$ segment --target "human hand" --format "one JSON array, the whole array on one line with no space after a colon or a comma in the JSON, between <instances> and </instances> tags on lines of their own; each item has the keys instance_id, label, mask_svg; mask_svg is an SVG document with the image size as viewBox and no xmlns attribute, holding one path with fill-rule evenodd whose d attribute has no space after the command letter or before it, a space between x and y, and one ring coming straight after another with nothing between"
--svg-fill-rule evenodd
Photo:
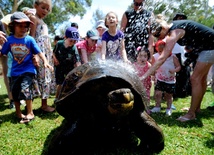
<instances>
[{"instance_id":1,"label":"human hand","mask_svg":"<svg viewBox=\"0 0 214 155\"><path fill-rule=\"evenodd\" d=\"M132 64L131 61L127 60L125 62L129 64Z\"/></svg>"},{"instance_id":2,"label":"human hand","mask_svg":"<svg viewBox=\"0 0 214 155\"><path fill-rule=\"evenodd\" d=\"M36 55L34 55L32 59L33 61L34 66L39 67L39 62L40 58Z\"/></svg>"},{"instance_id":3,"label":"human hand","mask_svg":"<svg viewBox=\"0 0 214 155\"><path fill-rule=\"evenodd\" d=\"M51 65L48 64L48 63L44 63L44 67L47 68L49 68L53 73L54 69Z\"/></svg>"},{"instance_id":4,"label":"human hand","mask_svg":"<svg viewBox=\"0 0 214 155\"><path fill-rule=\"evenodd\" d=\"M170 74L174 74L176 72L173 70L169 70L169 71Z\"/></svg>"},{"instance_id":5,"label":"human hand","mask_svg":"<svg viewBox=\"0 0 214 155\"><path fill-rule=\"evenodd\" d=\"M6 36L6 34L2 31L0 31L0 45L2 45L7 41Z\"/></svg>"}]
</instances>

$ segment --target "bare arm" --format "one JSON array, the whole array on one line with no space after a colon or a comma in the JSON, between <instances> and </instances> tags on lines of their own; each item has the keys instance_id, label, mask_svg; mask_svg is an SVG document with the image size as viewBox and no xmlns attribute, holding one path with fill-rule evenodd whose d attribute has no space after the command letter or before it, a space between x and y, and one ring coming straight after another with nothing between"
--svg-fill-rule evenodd
<instances>
[{"instance_id":1,"label":"bare arm","mask_svg":"<svg viewBox=\"0 0 214 155\"><path fill-rule=\"evenodd\" d=\"M148 45L148 50L150 51L150 55L151 57L149 61L151 62L152 60L151 61L152 56L154 53L154 47L153 46L154 42L154 38L152 34L150 33L150 29L147 31L149 32ZM149 26L150 27L151 22L151 18L148 24Z\"/></svg>"},{"instance_id":2,"label":"bare arm","mask_svg":"<svg viewBox=\"0 0 214 155\"><path fill-rule=\"evenodd\" d=\"M165 47L163 51L159 57L157 61L155 61L155 62L149 70L144 74L143 79L144 79L148 76L154 73L165 61L169 56L176 42L183 36L184 36L185 32L186 31L179 29L175 29L177 30L172 30L170 34L166 38L166 43Z\"/></svg>"},{"instance_id":3,"label":"bare arm","mask_svg":"<svg viewBox=\"0 0 214 155\"><path fill-rule=\"evenodd\" d=\"M125 48L124 38L121 42L122 46L121 44L121 54L124 62L132 63L128 60Z\"/></svg>"},{"instance_id":4,"label":"bare arm","mask_svg":"<svg viewBox=\"0 0 214 155\"><path fill-rule=\"evenodd\" d=\"M106 54L106 41L102 41L102 45L101 54L101 59L104 60L105 60Z\"/></svg>"},{"instance_id":5,"label":"bare arm","mask_svg":"<svg viewBox=\"0 0 214 155\"><path fill-rule=\"evenodd\" d=\"M81 54L80 52L83 63L87 63L88 61L87 51L85 49L81 49Z\"/></svg>"},{"instance_id":6,"label":"bare arm","mask_svg":"<svg viewBox=\"0 0 214 155\"><path fill-rule=\"evenodd\" d=\"M6 36L6 34L2 31L0 31L0 45L2 45L7 41Z\"/></svg>"},{"instance_id":7,"label":"bare arm","mask_svg":"<svg viewBox=\"0 0 214 155\"><path fill-rule=\"evenodd\" d=\"M30 18L30 20L35 24L31 24L30 27L30 34L29 35L35 38L37 25L38 25L37 17L35 15L31 15Z\"/></svg>"},{"instance_id":8,"label":"bare arm","mask_svg":"<svg viewBox=\"0 0 214 155\"><path fill-rule=\"evenodd\" d=\"M53 71L53 67L50 65L49 64L45 56L41 51L38 55L43 61L44 63L45 68L49 68L52 72Z\"/></svg>"},{"instance_id":9,"label":"bare arm","mask_svg":"<svg viewBox=\"0 0 214 155\"><path fill-rule=\"evenodd\" d=\"M178 59L174 54L173 57L173 62L175 66L175 69L168 71L173 74L173 73L178 72L181 70L181 66Z\"/></svg>"},{"instance_id":10,"label":"bare arm","mask_svg":"<svg viewBox=\"0 0 214 155\"><path fill-rule=\"evenodd\" d=\"M121 22L120 30L124 32L126 28L127 24L127 18L125 12L122 17Z\"/></svg>"}]
</instances>

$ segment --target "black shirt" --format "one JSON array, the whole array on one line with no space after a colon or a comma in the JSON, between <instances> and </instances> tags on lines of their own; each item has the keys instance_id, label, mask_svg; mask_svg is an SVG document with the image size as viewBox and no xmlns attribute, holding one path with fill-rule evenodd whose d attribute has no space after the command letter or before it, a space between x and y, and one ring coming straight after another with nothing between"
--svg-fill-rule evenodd
<instances>
[{"instance_id":1,"label":"black shirt","mask_svg":"<svg viewBox=\"0 0 214 155\"><path fill-rule=\"evenodd\" d=\"M176 29L181 29L185 30L185 34L182 38L177 41L178 44L182 46L187 46L187 45L191 46L195 49L204 50L214 50L214 30L206 26L196 22L189 20L180 20L176 21L173 21L173 25L172 26L169 30L169 32Z\"/></svg>"}]
</instances>

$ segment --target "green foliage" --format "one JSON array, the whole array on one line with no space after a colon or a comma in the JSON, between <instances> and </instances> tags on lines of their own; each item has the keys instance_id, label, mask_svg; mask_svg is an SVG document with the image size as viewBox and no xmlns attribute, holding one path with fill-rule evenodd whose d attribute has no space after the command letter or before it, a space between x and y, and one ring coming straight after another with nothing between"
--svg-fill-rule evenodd
<instances>
[{"instance_id":1,"label":"green foliage","mask_svg":"<svg viewBox=\"0 0 214 155\"><path fill-rule=\"evenodd\" d=\"M69 20L71 16L78 16L83 17L83 16L86 12L87 8L91 7L92 1L93 0L52 0L52 11L44 20L47 25L48 25L50 34L54 34L56 29L64 22ZM1 8L4 15L11 13L12 13L14 2L15 4L15 0L0 0L0 8ZM28 1L24 1L19 5L17 10L19 11L24 7L28 7L33 8L33 6L34 0L30 0Z\"/></svg>"},{"instance_id":2,"label":"green foliage","mask_svg":"<svg viewBox=\"0 0 214 155\"><path fill-rule=\"evenodd\" d=\"M93 14L93 17L91 21L94 26L92 27L95 29L96 29L96 25L97 21L101 20L105 20L105 15L102 10L98 8L98 10L97 8Z\"/></svg>"},{"instance_id":3,"label":"green foliage","mask_svg":"<svg viewBox=\"0 0 214 155\"><path fill-rule=\"evenodd\" d=\"M167 18L170 23L173 17L177 12L181 12L187 15L189 20L190 19L211 27L214 23L214 6L212 7L208 6L208 0L173 0L175 1L167 0L147 0L144 7L147 9L152 9L155 15L160 14L164 14ZM78 16L83 17L89 7L91 7L92 1L93 0L52 0L53 5L52 12L44 20L48 25L50 34L54 34L56 29L61 25L68 21L72 16ZM33 7L34 0L30 0L26 1L26 0L21 1L9 0L0 0L0 14L7 15L5 14L11 13L16 10L20 10L24 7ZM92 18L92 22L95 26L96 20L104 18L103 12L98 9L94 13ZM127 6L127 9L131 7L131 6ZM15 2L17 2L16 4L15 6ZM17 4L20 3L20 5Z\"/></svg>"},{"instance_id":4,"label":"green foliage","mask_svg":"<svg viewBox=\"0 0 214 155\"><path fill-rule=\"evenodd\" d=\"M190 106L190 97L184 98L175 99L173 103L176 107L176 111L174 109L171 117L165 117L166 102L162 102L162 108L161 113L150 115L155 119L157 123L162 129L164 133L165 139L165 149L159 155L213 155L214 153L214 115L213 111L208 110L205 108L214 101L214 97L212 93L210 88L208 88L202 102L201 112L197 114L197 120L186 123L182 123L175 120L186 112L181 109ZM35 120L34 120L28 124L20 124L18 119L16 118L14 109L8 109L8 105L9 105L5 87L3 82L3 78L0 77L0 127L0 154L3 155L25 155L23 154L40 155L47 151L47 147L54 135L58 133L60 129L60 126L63 122L64 118L56 112L52 113L44 113L40 110L41 102L39 98L35 99L33 103L33 108L35 116ZM111 154L132 155L136 155L133 150L131 151L124 148L111 153ZM52 106L54 97L48 98L48 104ZM151 107L155 106L153 98L151 101ZM24 106L21 106L21 107L24 112ZM104 151L100 154L107 154Z\"/></svg>"}]
</instances>

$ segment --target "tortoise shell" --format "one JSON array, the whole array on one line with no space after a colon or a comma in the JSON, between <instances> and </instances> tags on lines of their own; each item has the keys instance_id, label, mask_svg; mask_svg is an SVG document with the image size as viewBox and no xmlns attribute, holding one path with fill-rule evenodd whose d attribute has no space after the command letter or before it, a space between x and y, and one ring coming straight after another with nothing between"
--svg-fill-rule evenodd
<instances>
[{"instance_id":1,"label":"tortoise shell","mask_svg":"<svg viewBox=\"0 0 214 155\"><path fill-rule=\"evenodd\" d=\"M147 105L148 101L145 94L145 90L133 66L129 64L121 62L116 62L109 60L104 61L97 61L86 63L73 69L65 78L58 101L55 102L57 112L65 118L70 125L61 132L62 137L70 137L68 138L62 138L58 135L58 145L65 150L66 146L78 136L74 133L78 133L85 136L92 135L88 140L91 142L92 139L100 145L99 141L104 137L108 138L113 134L106 134L109 133L114 133L113 135L119 135L123 131L127 131L124 133L133 133L141 140L141 146L153 152L157 153L164 149L164 137L161 129L157 124L154 119L149 116L146 111L148 110ZM95 137L103 137L100 139L95 141ZM76 140L72 145L77 144ZM101 136L103 135L110 135L108 136ZM52 147L57 148L59 147Z\"/></svg>"}]
</instances>

